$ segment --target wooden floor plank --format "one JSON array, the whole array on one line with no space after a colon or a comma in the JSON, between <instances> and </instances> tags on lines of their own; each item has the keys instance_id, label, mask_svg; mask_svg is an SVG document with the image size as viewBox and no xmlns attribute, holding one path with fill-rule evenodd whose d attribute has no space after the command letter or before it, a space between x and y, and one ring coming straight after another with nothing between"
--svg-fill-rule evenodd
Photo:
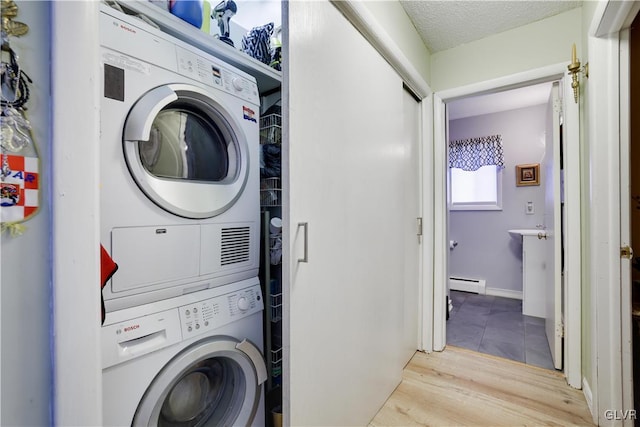
<instances>
[{"instance_id":1,"label":"wooden floor plank","mask_svg":"<svg viewBox=\"0 0 640 427\"><path fill-rule=\"evenodd\" d=\"M560 373L455 347L449 346L444 352L427 354L417 352L405 369L401 383L371 422L370 427L395 426L549 426L590 426L594 425L582 392L569 387Z\"/></svg>"}]
</instances>

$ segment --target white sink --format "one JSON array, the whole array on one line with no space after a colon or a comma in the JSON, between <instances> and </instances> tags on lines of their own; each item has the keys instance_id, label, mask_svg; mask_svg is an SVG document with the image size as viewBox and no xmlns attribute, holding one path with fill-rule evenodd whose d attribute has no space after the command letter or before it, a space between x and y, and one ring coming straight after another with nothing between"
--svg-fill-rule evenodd
<instances>
[{"instance_id":1,"label":"white sink","mask_svg":"<svg viewBox=\"0 0 640 427\"><path fill-rule=\"evenodd\" d=\"M541 229L513 229L507 231L513 236L537 236L538 234L539 233L545 231Z\"/></svg>"}]
</instances>

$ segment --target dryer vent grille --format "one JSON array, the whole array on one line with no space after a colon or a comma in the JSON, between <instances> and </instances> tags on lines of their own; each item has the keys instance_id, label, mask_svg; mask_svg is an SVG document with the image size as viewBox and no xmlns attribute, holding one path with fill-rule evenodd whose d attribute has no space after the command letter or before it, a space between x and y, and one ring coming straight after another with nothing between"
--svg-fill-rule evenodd
<instances>
[{"instance_id":1,"label":"dryer vent grille","mask_svg":"<svg viewBox=\"0 0 640 427\"><path fill-rule=\"evenodd\" d=\"M241 263L249 260L250 256L250 227L235 227L231 228L222 228L221 251L221 265L225 266L226 265Z\"/></svg>"}]
</instances>

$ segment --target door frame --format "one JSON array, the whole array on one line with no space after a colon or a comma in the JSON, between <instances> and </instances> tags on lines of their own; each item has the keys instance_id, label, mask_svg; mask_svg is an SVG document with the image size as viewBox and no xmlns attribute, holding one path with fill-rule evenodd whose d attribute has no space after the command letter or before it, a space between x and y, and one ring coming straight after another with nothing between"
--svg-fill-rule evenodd
<instances>
[{"instance_id":1,"label":"door frame","mask_svg":"<svg viewBox=\"0 0 640 427\"><path fill-rule=\"evenodd\" d=\"M591 382L593 419L599 425L619 425L618 420L611 416L611 411L621 412L633 408L631 352L630 304L623 296L630 289L622 281L621 270L623 266L619 249L624 243L621 238L628 235L628 225L621 222L621 173L627 174L624 178L628 181L628 168L621 168L621 158L630 143L628 131L629 75L629 45L624 33L640 8L640 2L620 2L607 0L598 3L588 33L588 49L590 60L590 80L588 87L589 116L588 121L590 168L590 256L591 298L590 314L593 324L590 332L592 377ZM633 425L632 419L625 419L622 425ZM607 144L598 143L607 140Z\"/></svg>"},{"instance_id":2,"label":"door frame","mask_svg":"<svg viewBox=\"0 0 640 427\"><path fill-rule=\"evenodd\" d=\"M53 371L52 398L52 425L102 425L102 379L100 327L100 289L98 285L100 276L99 196L100 192L99 161L100 120L100 78L99 32L100 2L51 2L51 109L52 113L51 158L52 181L49 190L52 234L51 239L51 288L52 292L51 315L52 352L51 361ZM77 44L78 33L83 35L84 43Z\"/></svg>"},{"instance_id":3,"label":"door frame","mask_svg":"<svg viewBox=\"0 0 640 427\"><path fill-rule=\"evenodd\" d=\"M445 111L445 103L457 99L546 82L561 80L566 76L568 63L560 63L482 82L434 93L434 193L436 210L435 215L435 230L441 230L434 234L434 275L433 292L435 304L433 310L434 316L431 323L434 333L433 348L437 351L443 350L446 344L446 312L438 301L444 301L448 277L447 262L448 258L447 215L447 151ZM580 251L572 258L578 262L567 263L568 277L572 278L567 285L567 299L570 303L569 309L565 311L565 339L570 343L564 356L565 364L565 374L570 385L576 388L581 388L581 312L580 308L581 294L580 283L581 272ZM569 170L565 181L575 183L566 189L566 199L574 201L578 208L567 211L567 221L576 225L567 230L569 240L580 248L580 151L577 145L565 155L565 161L570 161L574 167ZM577 132L578 126L572 127L576 142L579 137ZM563 89L566 98L568 91ZM571 98L565 102L572 102Z\"/></svg>"}]
</instances>

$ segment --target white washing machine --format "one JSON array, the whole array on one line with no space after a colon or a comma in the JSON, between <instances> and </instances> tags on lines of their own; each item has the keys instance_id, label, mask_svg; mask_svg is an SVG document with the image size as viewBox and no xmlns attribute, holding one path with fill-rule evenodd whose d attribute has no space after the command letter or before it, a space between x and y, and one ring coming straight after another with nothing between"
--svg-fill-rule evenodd
<instances>
[{"instance_id":1,"label":"white washing machine","mask_svg":"<svg viewBox=\"0 0 640 427\"><path fill-rule=\"evenodd\" d=\"M262 355L258 349L262 348L262 319L263 303L259 284L255 278L241 282L144 305L108 313L102 330L103 378L103 426L265 426L263 382L268 378Z\"/></svg>"},{"instance_id":2,"label":"white washing machine","mask_svg":"<svg viewBox=\"0 0 640 427\"><path fill-rule=\"evenodd\" d=\"M102 78L100 158L101 243L120 268L103 290L106 312L118 310L222 285L257 276L259 264L259 96L255 78L137 19L101 4L100 23Z\"/></svg>"}]
</instances>

